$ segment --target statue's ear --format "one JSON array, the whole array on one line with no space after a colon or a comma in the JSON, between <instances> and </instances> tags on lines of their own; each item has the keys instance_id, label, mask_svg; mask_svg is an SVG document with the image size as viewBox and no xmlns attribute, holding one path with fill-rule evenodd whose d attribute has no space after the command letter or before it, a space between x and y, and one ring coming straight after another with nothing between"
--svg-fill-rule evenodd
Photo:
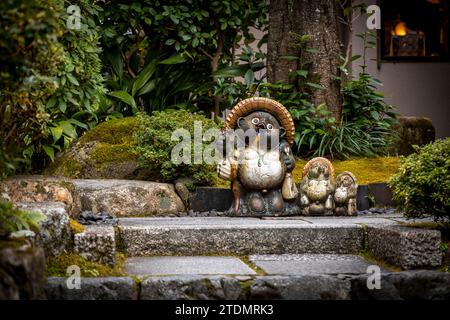
<instances>
[{"instance_id":1,"label":"statue's ear","mask_svg":"<svg viewBox=\"0 0 450 320\"><path fill-rule=\"evenodd\" d=\"M247 129L246 122L245 118L241 117L238 118L236 123L238 128L241 129Z\"/></svg>"},{"instance_id":2,"label":"statue's ear","mask_svg":"<svg viewBox=\"0 0 450 320\"><path fill-rule=\"evenodd\" d=\"M279 131L280 133L280 138L284 137L286 135L286 131L284 127L280 127Z\"/></svg>"}]
</instances>

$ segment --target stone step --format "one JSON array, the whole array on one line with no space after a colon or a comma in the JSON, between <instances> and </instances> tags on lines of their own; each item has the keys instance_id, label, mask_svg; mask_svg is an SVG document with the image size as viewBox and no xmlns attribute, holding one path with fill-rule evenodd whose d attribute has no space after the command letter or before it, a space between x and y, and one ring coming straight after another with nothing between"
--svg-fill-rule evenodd
<instances>
[{"instance_id":1,"label":"stone step","mask_svg":"<svg viewBox=\"0 0 450 320\"><path fill-rule=\"evenodd\" d=\"M135 257L126 259L125 270L127 274L136 276L161 275L256 275L256 272L247 265L240 259L236 257L226 256L157 256L153 257Z\"/></svg>"},{"instance_id":2,"label":"stone step","mask_svg":"<svg viewBox=\"0 0 450 320\"><path fill-rule=\"evenodd\" d=\"M47 282L46 293L48 299L53 300L104 300L145 299L157 300L161 299L182 300L202 299L217 300L293 299L300 300L355 300L380 299L384 300L419 299L448 300L450 296L450 273L425 270L389 272L380 273L380 288L372 288L367 285L373 275L365 273L355 274L334 274L318 273L283 275L248 275L244 276L220 275L181 275L136 277L106 277L82 278L79 289L75 290L67 286L67 278L49 278Z\"/></svg>"},{"instance_id":3,"label":"stone step","mask_svg":"<svg viewBox=\"0 0 450 320\"><path fill-rule=\"evenodd\" d=\"M326 275L365 274L372 264L360 257L355 255L323 254L284 254L282 255L251 255L248 259L244 258L229 256L164 256L142 257L132 257L127 259L125 265L125 270L128 275L141 276L206 275L257 275L257 273L267 275L308 275L319 274ZM382 269L386 274L387 270Z\"/></svg>"},{"instance_id":4,"label":"stone step","mask_svg":"<svg viewBox=\"0 0 450 320\"><path fill-rule=\"evenodd\" d=\"M336 254L352 254L364 249L365 225L392 225L398 223L387 217L308 217L285 219L273 219L216 217L193 218L188 216L181 218L120 218L118 228L119 249L129 256L174 255L185 255L192 256L197 255L228 254L239 255L262 254L311 253Z\"/></svg>"}]
</instances>

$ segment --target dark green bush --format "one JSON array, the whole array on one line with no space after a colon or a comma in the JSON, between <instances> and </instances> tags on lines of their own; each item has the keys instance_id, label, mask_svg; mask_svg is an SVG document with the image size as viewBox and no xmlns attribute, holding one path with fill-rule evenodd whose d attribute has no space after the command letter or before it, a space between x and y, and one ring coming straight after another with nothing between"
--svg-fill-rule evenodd
<instances>
[{"instance_id":1,"label":"dark green bush","mask_svg":"<svg viewBox=\"0 0 450 320\"><path fill-rule=\"evenodd\" d=\"M40 169L53 159L56 152L65 149L82 131L95 126L99 119L98 113L101 108L101 98L104 92L101 66L98 28L92 19L98 7L87 0L75 0L69 3L81 7L81 28L77 30L67 28L66 23L69 15L66 11L68 4L62 0L6 0L0 2L1 17L0 22L0 150L6 156L0 156L0 166L2 176L17 169L28 169L32 163L34 169ZM24 160L20 162L10 160L16 158Z\"/></svg>"},{"instance_id":2,"label":"dark green bush","mask_svg":"<svg viewBox=\"0 0 450 320\"><path fill-rule=\"evenodd\" d=\"M399 202L399 207L404 210L406 215L412 217L417 217L423 214L431 214L437 219L442 219L450 221L450 138L443 140L438 140L421 148L416 147L417 152L410 155L402 160L398 173L392 176L389 183L393 191L394 199Z\"/></svg>"},{"instance_id":3,"label":"dark green bush","mask_svg":"<svg viewBox=\"0 0 450 320\"><path fill-rule=\"evenodd\" d=\"M206 164L175 164L171 160L171 150L180 142L171 139L172 134L175 130L183 128L189 131L191 135L192 142L194 141L194 121L201 121L203 132L211 128L217 128L217 125L211 120L204 117L203 115L195 114L182 110L168 110L160 112L154 112L152 116L140 114L138 117L138 128L134 135L136 145L135 149L139 156L140 166L144 169L149 172L149 179L159 181L172 182L178 179L185 178L192 180L195 184L204 185L210 185L215 181L216 177L215 166ZM210 142L202 140L203 147L207 146ZM194 155L194 147L192 143L191 147L191 154Z\"/></svg>"}]
</instances>

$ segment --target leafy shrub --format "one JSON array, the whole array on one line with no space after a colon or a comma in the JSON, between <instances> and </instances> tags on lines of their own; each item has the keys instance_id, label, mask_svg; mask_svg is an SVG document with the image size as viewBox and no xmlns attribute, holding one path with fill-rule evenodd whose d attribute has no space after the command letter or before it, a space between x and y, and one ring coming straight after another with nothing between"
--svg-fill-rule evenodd
<instances>
[{"instance_id":1,"label":"leafy shrub","mask_svg":"<svg viewBox=\"0 0 450 320\"><path fill-rule=\"evenodd\" d=\"M134 135L136 145L135 149L139 156L140 166L150 173L149 179L153 180L169 182L182 178L187 178L193 180L195 184L209 185L213 183L216 177L215 166L206 164L203 160L201 164L174 164L171 160L171 150L180 142L171 139L173 132L178 129L185 129L189 131L191 135L191 141L194 142L194 122L199 120L202 124L202 128L203 132L211 128L218 128L215 123L201 115L188 112L184 110L166 110L168 111L156 112L151 116L140 114L138 118L138 128ZM203 147L207 146L210 142L202 140ZM192 142L191 147L191 154L194 155L194 145Z\"/></svg>"},{"instance_id":2,"label":"leafy shrub","mask_svg":"<svg viewBox=\"0 0 450 320\"><path fill-rule=\"evenodd\" d=\"M71 3L79 5L83 13L81 17L81 30L72 30L65 27L68 16L66 9L66 2L62 0L50 0L46 1L36 0L25 1L21 0L7 0L0 3L1 18L0 23L0 63L2 70L0 77L0 151L6 154L9 159L23 159L23 162L0 160L0 166L9 168L8 173L29 167L32 162L36 169L42 168L48 161L53 159L56 151L60 151L68 147L69 143L83 131L96 125L105 110L101 108L101 100L104 92L99 55L100 51L98 29L91 17L98 8L87 0L78 0Z\"/></svg>"},{"instance_id":3,"label":"leafy shrub","mask_svg":"<svg viewBox=\"0 0 450 320\"><path fill-rule=\"evenodd\" d=\"M107 61L108 85L115 91L126 91L128 95L121 93L132 105L131 95L139 109L148 113L166 108L192 108L196 106L207 111L217 106L217 98L213 95L215 79L213 72L222 66L234 63L234 48L242 40L252 42L255 38L248 32L251 26L262 30L267 24L267 5L266 1L248 0L236 0L214 1L205 0L189 1L182 0L162 1L133 1L114 0L99 4L103 9L98 16L103 29L102 43ZM154 61L162 61L174 55L183 55L187 61L174 67L160 65L148 81L149 85L138 91L131 89L138 75ZM119 97L120 102L116 103L116 108L125 108L128 113L135 112L135 108L130 109L129 104ZM219 110L214 110L217 116Z\"/></svg>"},{"instance_id":4,"label":"leafy shrub","mask_svg":"<svg viewBox=\"0 0 450 320\"><path fill-rule=\"evenodd\" d=\"M44 215L38 212L28 211L24 211L14 208L12 203L8 202L4 202L0 201L0 236L6 236L9 234L17 231L26 230L38 231L40 227L39 223L46 218Z\"/></svg>"},{"instance_id":5,"label":"leafy shrub","mask_svg":"<svg viewBox=\"0 0 450 320\"><path fill-rule=\"evenodd\" d=\"M404 210L407 216L416 217L424 213L431 214L437 219L443 219L450 221L450 138L443 140L438 140L421 148L416 147L417 153L414 153L405 158L402 158L400 167L398 173L392 176L389 183L393 191L394 199L398 201L400 208Z\"/></svg>"}]
</instances>

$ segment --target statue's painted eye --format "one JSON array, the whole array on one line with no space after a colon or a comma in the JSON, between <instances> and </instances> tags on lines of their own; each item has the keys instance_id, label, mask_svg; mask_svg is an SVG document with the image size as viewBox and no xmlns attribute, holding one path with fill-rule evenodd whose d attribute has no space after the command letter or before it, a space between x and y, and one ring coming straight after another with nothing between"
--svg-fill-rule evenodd
<instances>
[{"instance_id":1,"label":"statue's painted eye","mask_svg":"<svg viewBox=\"0 0 450 320\"><path fill-rule=\"evenodd\" d=\"M267 124L267 128L268 130L272 130L273 128L272 124Z\"/></svg>"},{"instance_id":2,"label":"statue's painted eye","mask_svg":"<svg viewBox=\"0 0 450 320\"><path fill-rule=\"evenodd\" d=\"M254 118L251 120L252 124L256 125L259 124L260 121L259 118Z\"/></svg>"}]
</instances>

